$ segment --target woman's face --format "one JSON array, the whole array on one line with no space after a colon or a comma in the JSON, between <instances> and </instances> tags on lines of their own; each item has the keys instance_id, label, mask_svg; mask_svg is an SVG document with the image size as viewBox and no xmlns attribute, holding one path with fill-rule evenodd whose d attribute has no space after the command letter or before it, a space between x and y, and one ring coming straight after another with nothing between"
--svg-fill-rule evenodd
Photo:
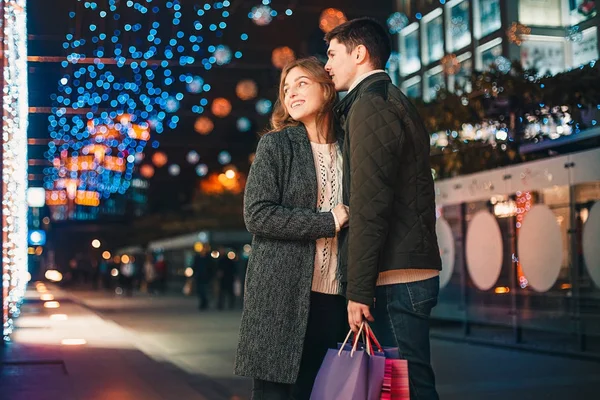
<instances>
[{"instance_id":1,"label":"woman's face","mask_svg":"<svg viewBox=\"0 0 600 400\"><path fill-rule=\"evenodd\" d=\"M315 119L324 106L326 100L321 85L313 81L303 69L299 67L294 67L288 74L284 82L284 104L287 111L294 120L304 123L305 125Z\"/></svg>"}]
</instances>

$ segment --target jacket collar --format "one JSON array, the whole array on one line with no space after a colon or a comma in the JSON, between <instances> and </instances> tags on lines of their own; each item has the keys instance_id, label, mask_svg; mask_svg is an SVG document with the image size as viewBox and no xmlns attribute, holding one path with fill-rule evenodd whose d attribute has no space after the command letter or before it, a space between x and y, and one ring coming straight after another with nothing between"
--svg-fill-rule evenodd
<instances>
[{"instance_id":1,"label":"jacket collar","mask_svg":"<svg viewBox=\"0 0 600 400\"><path fill-rule=\"evenodd\" d=\"M346 116L350 108L354 102L361 94L365 92L368 87L372 84L376 82L385 80L391 82L391 80L387 73L383 72L379 72L374 74L367 77L363 80L355 87L350 91L347 94L334 108L334 113L337 118L344 116Z\"/></svg>"}]
</instances>

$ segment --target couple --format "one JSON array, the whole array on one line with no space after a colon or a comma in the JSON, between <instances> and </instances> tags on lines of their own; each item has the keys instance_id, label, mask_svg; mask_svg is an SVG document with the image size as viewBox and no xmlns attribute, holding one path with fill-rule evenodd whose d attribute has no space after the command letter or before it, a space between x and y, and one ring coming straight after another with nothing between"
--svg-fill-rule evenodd
<instances>
[{"instance_id":1,"label":"couple","mask_svg":"<svg viewBox=\"0 0 600 400\"><path fill-rule=\"evenodd\" d=\"M373 19L361 18L344 23L327 34L328 63L324 66L314 58L298 60L287 65L282 72L278 100L272 118L272 131L261 137L247 181L244 202L244 217L247 228L254 236L252 253L248 264L245 299L235 369L235 374L254 378L252 400L309 399L314 381L327 350L343 340L349 327L356 332L363 320L372 321L371 327L383 346L399 347L401 356L408 360L411 399L438 399L430 361L429 314L437 301L441 263L435 231L434 187L429 162L429 137L415 109L383 70L391 50L391 41L385 29ZM349 91L336 105L337 91Z\"/></svg>"}]
</instances>

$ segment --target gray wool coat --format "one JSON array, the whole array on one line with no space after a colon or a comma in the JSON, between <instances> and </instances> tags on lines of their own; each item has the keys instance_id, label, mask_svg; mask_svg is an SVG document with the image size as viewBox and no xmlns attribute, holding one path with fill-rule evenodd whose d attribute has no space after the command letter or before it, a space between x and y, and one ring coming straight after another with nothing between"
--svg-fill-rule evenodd
<instances>
[{"instance_id":1,"label":"gray wool coat","mask_svg":"<svg viewBox=\"0 0 600 400\"><path fill-rule=\"evenodd\" d=\"M305 127L299 126L286 128L278 132L266 134L259 142L247 180L244 199L244 218L248 231L254 235L247 272L244 305L235 364L235 374L263 380L291 384L295 382L299 371L310 306L310 296L314 266L316 239L335 236L336 232L334 219L331 212L317 212L317 180L312 151Z\"/></svg>"}]
</instances>

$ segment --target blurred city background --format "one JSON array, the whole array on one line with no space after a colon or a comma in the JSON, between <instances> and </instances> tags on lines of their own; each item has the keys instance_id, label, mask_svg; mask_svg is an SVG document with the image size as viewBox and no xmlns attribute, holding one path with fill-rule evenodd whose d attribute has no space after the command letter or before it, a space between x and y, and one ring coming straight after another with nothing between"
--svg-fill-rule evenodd
<instances>
[{"instance_id":1,"label":"blurred city background","mask_svg":"<svg viewBox=\"0 0 600 400\"><path fill-rule=\"evenodd\" d=\"M443 263L440 300L432 315L433 360L442 399L520 399L597 398L600 364L600 82L598 2L587 0L222 0L1 0L3 109L2 132L2 334L0 399L248 399L250 382L233 376L233 363L251 235L245 230L242 215L244 185L259 135L267 128L282 66L296 58L314 55L326 61L324 34L346 20L369 15L388 27L395 47L386 67L395 84L415 103L431 135L431 159L438 209L437 232Z\"/></svg>"}]
</instances>

